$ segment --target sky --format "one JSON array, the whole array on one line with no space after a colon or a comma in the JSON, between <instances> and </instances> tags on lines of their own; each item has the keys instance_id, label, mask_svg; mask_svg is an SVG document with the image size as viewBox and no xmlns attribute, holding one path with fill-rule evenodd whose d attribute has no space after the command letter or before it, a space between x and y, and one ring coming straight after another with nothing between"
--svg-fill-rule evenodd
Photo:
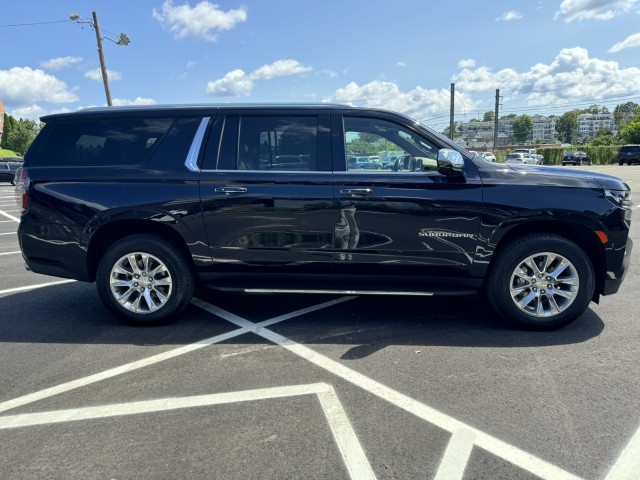
<instances>
[{"instance_id":1,"label":"sky","mask_svg":"<svg viewBox=\"0 0 640 480\"><path fill-rule=\"evenodd\" d=\"M467 121L494 110L496 89L500 89L500 114L557 114L595 104L612 108L628 101L640 102L640 0L469 0L447 1L409 0L226 0L212 1L148 0L70 1L48 0L0 1L0 98L9 114L17 118L38 119L41 115L106 105L94 30L91 23L94 10L97 14L114 105L291 102L299 103L326 102L384 108L402 112L440 131L449 125L450 84L455 83L455 120ZM123 32L132 42L125 47L115 43ZM80 15L81 23L69 20L71 12Z\"/></svg>"}]
</instances>

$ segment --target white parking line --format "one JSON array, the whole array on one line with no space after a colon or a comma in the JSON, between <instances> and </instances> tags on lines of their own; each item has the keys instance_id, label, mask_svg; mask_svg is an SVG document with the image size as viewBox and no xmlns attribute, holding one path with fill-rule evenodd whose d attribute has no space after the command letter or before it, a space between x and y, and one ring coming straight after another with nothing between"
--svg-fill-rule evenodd
<instances>
[{"instance_id":1,"label":"white parking line","mask_svg":"<svg viewBox=\"0 0 640 480\"><path fill-rule=\"evenodd\" d=\"M554 480L579 480L577 476L518 448L481 431L378 382L329 358L322 355L307 347L236 315L195 298L192 303L197 306L256 334L284 348L317 366L406 411L444 430L451 432L462 430L470 432L475 436L475 445L543 479Z\"/></svg>"},{"instance_id":2,"label":"white parking line","mask_svg":"<svg viewBox=\"0 0 640 480\"><path fill-rule=\"evenodd\" d=\"M50 286L58 285L62 284L75 282L75 280L60 280L62 281L49 282L49 283L33 285L20 287L10 288L11 289L0 290L0 295L32 290Z\"/></svg>"},{"instance_id":3,"label":"white parking line","mask_svg":"<svg viewBox=\"0 0 640 480\"><path fill-rule=\"evenodd\" d=\"M219 335L184 346L159 354L110 369L105 371L52 387L0 403L0 412L2 412L28 404L88 385L145 367L152 365L195 351L213 344L220 343L248 332L244 327L236 330ZM252 325L256 328L260 328L304 314L338 304L351 299L353 297L344 297L293 312L267 321ZM20 291L25 289L43 287L48 285L40 285L29 287L20 287ZM0 290L0 294L8 292ZM18 289L11 289L10 293Z\"/></svg>"},{"instance_id":4,"label":"white parking line","mask_svg":"<svg viewBox=\"0 0 640 480\"><path fill-rule=\"evenodd\" d=\"M619 457L607 476L605 480L637 480L640 475L640 429L639 429Z\"/></svg>"},{"instance_id":5,"label":"white parking line","mask_svg":"<svg viewBox=\"0 0 640 480\"><path fill-rule=\"evenodd\" d=\"M317 395L329 426L350 476L353 480L372 480L376 478L372 469L333 387L324 383L280 387L177 398L171 398L109 405L0 417L0 429L6 429L84 420L148 413L155 413L173 410L270 399L275 399L313 394Z\"/></svg>"},{"instance_id":6,"label":"white parking line","mask_svg":"<svg viewBox=\"0 0 640 480\"><path fill-rule=\"evenodd\" d=\"M2 210L0 210L0 215L2 215L14 221L19 223L20 221L20 219L14 216L9 214Z\"/></svg>"},{"instance_id":7,"label":"white parking line","mask_svg":"<svg viewBox=\"0 0 640 480\"><path fill-rule=\"evenodd\" d=\"M0 235L15 235L18 233L14 232L10 232L6 233L0 233Z\"/></svg>"},{"instance_id":8,"label":"white parking line","mask_svg":"<svg viewBox=\"0 0 640 480\"><path fill-rule=\"evenodd\" d=\"M446 450L444 454L438 471L434 480L462 480L465 468L467 464L472 451L475 439L475 435L470 430L458 430L453 432Z\"/></svg>"},{"instance_id":9,"label":"white parking line","mask_svg":"<svg viewBox=\"0 0 640 480\"><path fill-rule=\"evenodd\" d=\"M576 476L533 455L483 432L378 382L305 346L269 330L267 326L314 311L329 307L351 299L353 297L344 297L257 323L251 322L239 316L198 299L193 299L193 304L213 314L238 326L236 330L102 372L0 403L0 412L21 406L128 372L164 361L195 350L250 332L283 347L294 354L368 392L440 428L453 434L441 463L439 473L457 475L465 469L473 446L477 446L543 479L556 480L579 480ZM627 480L636 479L640 463L640 429L613 466L606 480ZM0 294L14 291L47 286L40 285L0 291Z\"/></svg>"},{"instance_id":10,"label":"white parking line","mask_svg":"<svg viewBox=\"0 0 640 480\"><path fill-rule=\"evenodd\" d=\"M14 251L10 252L6 252L0 253L0 256L9 255L18 254L22 252L20 251Z\"/></svg>"}]
</instances>

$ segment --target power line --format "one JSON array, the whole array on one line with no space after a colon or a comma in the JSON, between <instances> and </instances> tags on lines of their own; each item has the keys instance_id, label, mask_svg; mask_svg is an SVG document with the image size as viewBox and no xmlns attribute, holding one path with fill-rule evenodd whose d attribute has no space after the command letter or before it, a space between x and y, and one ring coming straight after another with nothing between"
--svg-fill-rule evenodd
<instances>
[{"instance_id":1,"label":"power line","mask_svg":"<svg viewBox=\"0 0 640 480\"><path fill-rule=\"evenodd\" d=\"M52 24L63 23L69 23L69 19L65 20L54 21L40 22L26 23L14 24L6 24L0 25L0 28L11 27L33 26L38 25Z\"/></svg>"}]
</instances>

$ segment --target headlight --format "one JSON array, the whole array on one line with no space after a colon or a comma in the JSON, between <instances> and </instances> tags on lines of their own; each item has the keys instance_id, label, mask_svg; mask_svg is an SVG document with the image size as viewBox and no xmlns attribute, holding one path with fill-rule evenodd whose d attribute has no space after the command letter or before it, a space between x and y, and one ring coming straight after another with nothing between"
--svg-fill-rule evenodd
<instances>
[{"instance_id":1,"label":"headlight","mask_svg":"<svg viewBox=\"0 0 640 480\"><path fill-rule=\"evenodd\" d=\"M630 190L609 190L605 189L604 193L606 198L612 203L617 206L624 209L631 209L633 206Z\"/></svg>"}]
</instances>

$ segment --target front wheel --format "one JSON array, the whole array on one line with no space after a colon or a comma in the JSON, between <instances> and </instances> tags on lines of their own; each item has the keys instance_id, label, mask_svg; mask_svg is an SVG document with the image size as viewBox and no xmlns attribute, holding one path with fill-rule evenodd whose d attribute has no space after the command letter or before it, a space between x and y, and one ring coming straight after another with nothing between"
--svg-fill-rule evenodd
<instances>
[{"instance_id":1,"label":"front wheel","mask_svg":"<svg viewBox=\"0 0 640 480\"><path fill-rule=\"evenodd\" d=\"M97 289L102 302L112 313L129 323L136 325L157 325L166 323L174 319L190 302L195 290L195 280L192 270L185 257L174 245L161 238L148 235L134 235L118 241L108 249L100 261L96 276Z\"/></svg>"},{"instance_id":2,"label":"front wheel","mask_svg":"<svg viewBox=\"0 0 640 480\"><path fill-rule=\"evenodd\" d=\"M539 234L522 237L515 240L502 251L498 253L490 272L485 288L490 303L499 314L517 325L536 330L550 330L562 327L574 321L586 310L592 298L595 287L593 267L586 253L575 243L564 237L551 234Z\"/></svg>"}]
</instances>

